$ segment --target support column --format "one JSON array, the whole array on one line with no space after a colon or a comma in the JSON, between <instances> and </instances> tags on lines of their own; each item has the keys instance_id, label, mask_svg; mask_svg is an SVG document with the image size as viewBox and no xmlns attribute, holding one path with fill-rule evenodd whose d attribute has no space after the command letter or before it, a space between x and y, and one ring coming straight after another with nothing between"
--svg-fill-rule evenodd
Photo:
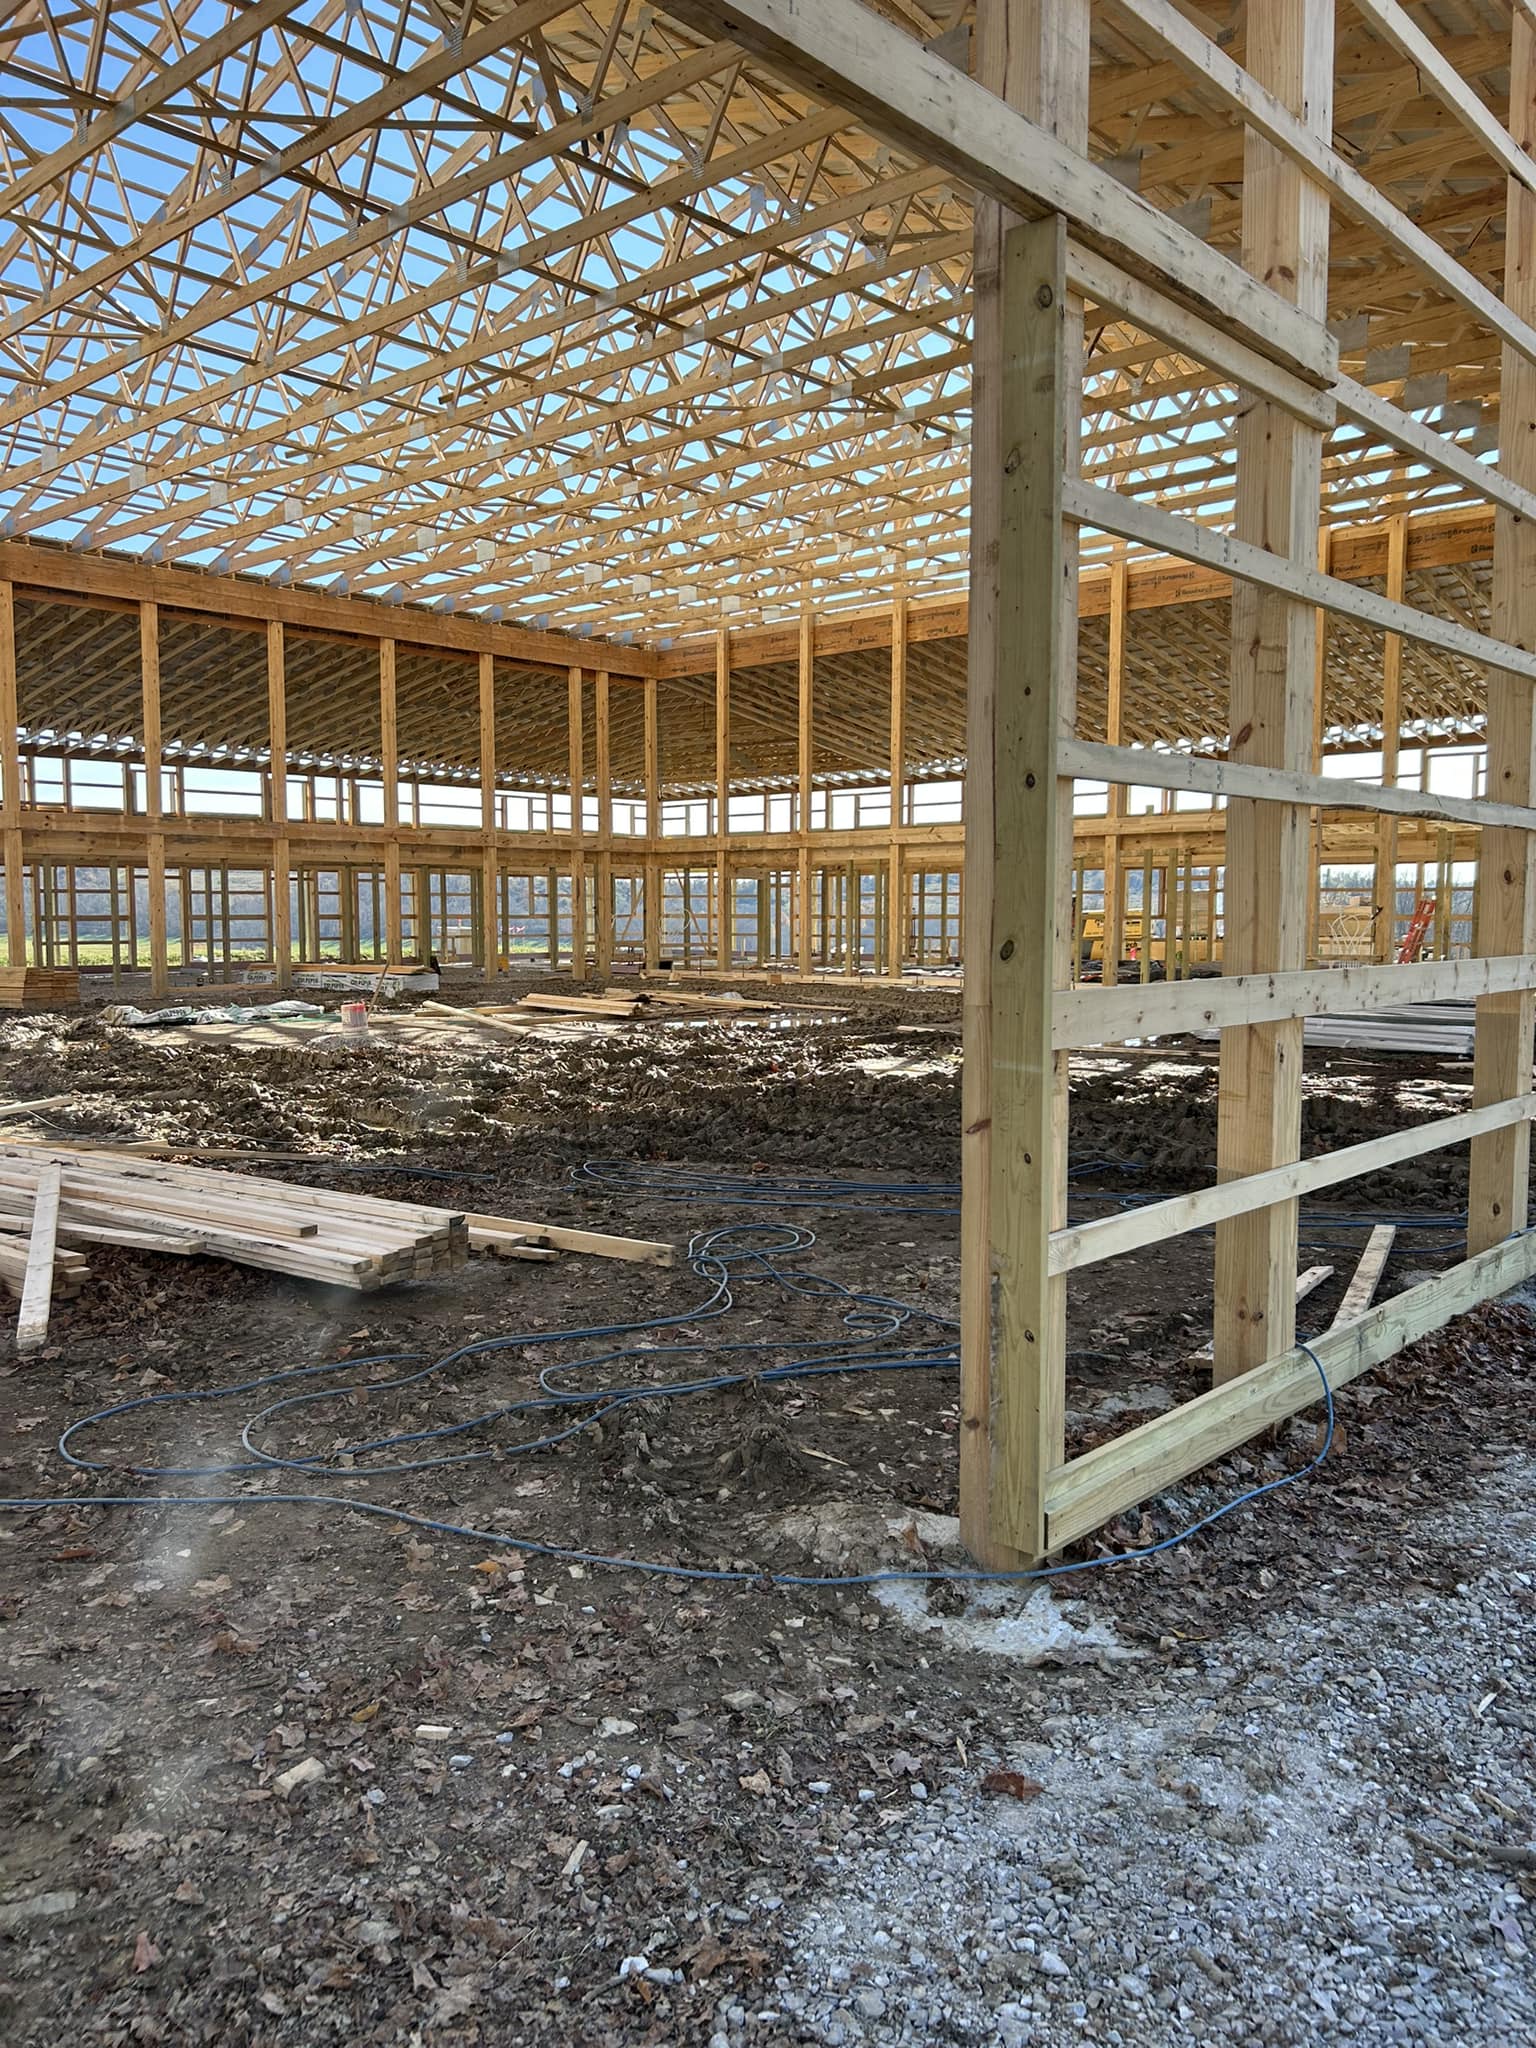
<instances>
[{"instance_id":1,"label":"support column","mask_svg":"<svg viewBox=\"0 0 1536 2048\"><path fill-rule=\"evenodd\" d=\"M495 665L493 653L481 652L478 664L480 778L483 844L481 866L481 945L483 976L488 982L499 974L501 949L499 871L497 841L496 774Z\"/></svg>"},{"instance_id":2,"label":"support column","mask_svg":"<svg viewBox=\"0 0 1536 2048\"><path fill-rule=\"evenodd\" d=\"M716 966L723 972L730 969L732 950L732 893L728 849L729 821L730 703L730 635L723 627L716 634L715 716L715 914L717 947Z\"/></svg>"},{"instance_id":3,"label":"support column","mask_svg":"<svg viewBox=\"0 0 1536 2048\"><path fill-rule=\"evenodd\" d=\"M1045 1479L1065 1457L1065 1283L1047 1276L1049 1230L1065 1220L1066 1057L1052 1053L1052 989L1070 980L1072 805L1056 774L1057 739L1072 729L1075 702L1077 546L1061 520L1062 475L1076 468L1082 349L1081 303L1066 296L1065 225L1056 215L1020 226L998 203L976 200L973 436L967 752L961 1294L961 1534L973 1554L993 1568L1029 1564L1046 1550ZM977 15L977 77L1086 155L1089 56L1087 0L981 0Z\"/></svg>"},{"instance_id":4,"label":"support column","mask_svg":"<svg viewBox=\"0 0 1536 2048\"><path fill-rule=\"evenodd\" d=\"M1536 835L1500 827L1481 832L1476 911L1476 952L1492 956L1536 952ZM1529 1203L1530 1125L1527 1121L1471 1142L1468 1251L1474 1255L1527 1226ZM1491 668L1487 678L1487 795L1490 800L1529 805L1536 797L1536 699L1530 682ZM1526 993L1479 1000L1474 1059L1474 1107L1514 1097L1532 1089L1536 996ZM1502 641L1526 648L1536 645L1536 529L1502 509L1496 510L1490 631ZM1513 481L1536 488L1536 369L1507 344L1500 354L1500 467ZM1504 301L1514 315L1536 319L1536 198L1517 179L1508 180L1506 201ZM1527 14L1517 8L1512 23L1509 123L1515 141L1529 154L1536 154L1536 31Z\"/></svg>"},{"instance_id":5,"label":"support column","mask_svg":"<svg viewBox=\"0 0 1536 2048\"><path fill-rule=\"evenodd\" d=\"M1122 782L1109 783L1104 847L1101 986L1117 987L1119 963L1123 950L1121 911L1122 889L1121 839L1128 810L1128 787ZM1106 742L1112 746L1122 746L1129 571L1123 543L1117 545L1110 572L1108 623ZM1081 960L1073 959L1074 978L1081 974Z\"/></svg>"},{"instance_id":6,"label":"support column","mask_svg":"<svg viewBox=\"0 0 1536 2048\"><path fill-rule=\"evenodd\" d=\"M404 957L400 856L396 674L396 642L391 638L379 642L381 756L385 835L384 859L385 965L399 965ZM421 942L426 935L425 906L418 904L418 950L423 963L429 956L430 946Z\"/></svg>"},{"instance_id":7,"label":"support column","mask_svg":"<svg viewBox=\"0 0 1536 2048\"><path fill-rule=\"evenodd\" d=\"M149 922L151 994L162 995L169 989L165 844L162 795L162 737L157 603L144 601L139 606L143 734L145 765L145 804L148 829L146 857Z\"/></svg>"},{"instance_id":8,"label":"support column","mask_svg":"<svg viewBox=\"0 0 1536 2048\"><path fill-rule=\"evenodd\" d=\"M651 849L646 863L643 906L645 964L647 972L656 972L661 958L662 901L664 858L662 848L659 758L658 685L655 676L645 678L643 686L643 720L644 790L648 841Z\"/></svg>"},{"instance_id":9,"label":"support column","mask_svg":"<svg viewBox=\"0 0 1536 2048\"><path fill-rule=\"evenodd\" d=\"M1395 960L1396 875L1398 826L1395 816L1383 813L1377 819L1373 893L1375 958L1383 963ZM1398 782L1402 713L1402 638L1395 632L1383 635L1382 786L1393 786ZM1396 602L1404 602L1406 579L1407 517L1400 513L1388 521L1386 596Z\"/></svg>"},{"instance_id":10,"label":"support column","mask_svg":"<svg viewBox=\"0 0 1536 2048\"><path fill-rule=\"evenodd\" d=\"M886 901L886 972L895 979L902 971L905 937L905 901L903 891L903 850L901 837L906 755L907 631L907 602L904 590L898 592L893 601L890 689L890 843Z\"/></svg>"},{"instance_id":11,"label":"support column","mask_svg":"<svg viewBox=\"0 0 1536 2048\"><path fill-rule=\"evenodd\" d=\"M3 820L3 842L7 964L14 967L27 965L20 762L18 740L18 707L13 584L0 580L0 816Z\"/></svg>"},{"instance_id":12,"label":"support column","mask_svg":"<svg viewBox=\"0 0 1536 2048\"><path fill-rule=\"evenodd\" d=\"M612 966L615 930L612 867L612 812L610 680L607 670L598 670L595 679L595 779L598 818L595 863L595 960L598 979L606 985Z\"/></svg>"},{"instance_id":13,"label":"support column","mask_svg":"<svg viewBox=\"0 0 1536 2048\"><path fill-rule=\"evenodd\" d=\"M798 843L797 882L798 924L798 973L808 977L812 968L812 904L810 828L811 824L814 667L814 614L808 609L802 612L800 623L798 689Z\"/></svg>"},{"instance_id":14,"label":"support column","mask_svg":"<svg viewBox=\"0 0 1536 2048\"><path fill-rule=\"evenodd\" d=\"M1311 607L1237 581L1232 601L1231 759L1305 773L1312 759L1315 623ZM1310 815L1306 806L1235 799L1228 806L1224 969L1230 974L1293 971L1305 966ZM1290 1200L1216 1226L1214 1372L1221 1383L1289 1350L1294 1342L1298 1205ZM1222 1033L1218 1119L1218 1177L1234 1178L1297 1160L1300 1151L1302 1019L1230 1029ZM1323 436L1274 405L1246 394L1237 419L1236 534L1309 569L1316 558ZM1247 268L1318 321L1327 318L1328 201L1325 193L1251 128L1244 141L1243 259ZM1334 39L1332 0L1249 0L1246 67L1326 143L1330 137Z\"/></svg>"},{"instance_id":15,"label":"support column","mask_svg":"<svg viewBox=\"0 0 1536 2048\"><path fill-rule=\"evenodd\" d=\"M587 972L586 924L585 834L583 812L584 761L583 756L583 674L580 665L572 665L568 672L568 738L571 799L571 973L577 981L585 980Z\"/></svg>"},{"instance_id":16,"label":"support column","mask_svg":"<svg viewBox=\"0 0 1536 2048\"><path fill-rule=\"evenodd\" d=\"M266 641L269 733L268 810L273 829L272 854L272 939L276 986L280 991L291 986L293 962L289 837L287 830L287 762L284 628L278 620L267 623Z\"/></svg>"}]
</instances>

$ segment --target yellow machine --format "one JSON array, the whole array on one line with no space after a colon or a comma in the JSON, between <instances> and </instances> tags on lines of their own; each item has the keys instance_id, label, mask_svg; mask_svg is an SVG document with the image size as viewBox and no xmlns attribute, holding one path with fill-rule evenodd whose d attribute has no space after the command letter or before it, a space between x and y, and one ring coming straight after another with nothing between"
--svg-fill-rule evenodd
<instances>
[{"instance_id":1,"label":"yellow machine","mask_svg":"<svg viewBox=\"0 0 1536 2048\"><path fill-rule=\"evenodd\" d=\"M1221 937L1213 937L1204 920L1192 930L1173 935L1173 973L1185 976L1220 972L1223 950ZM1083 979L1103 979L1105 920L1103 912L1086 912L1080 922L1079 977ZM1127 911L1121 923L1121 975L1124 979L1128 968L1142 966L1143 920L1141 911ZM1168 938L1152 934L1147 941L1152 980L1168 976ZM1163 921L1155 916L1149 922L1154 926Z\"/></svg>"}]
</instances>

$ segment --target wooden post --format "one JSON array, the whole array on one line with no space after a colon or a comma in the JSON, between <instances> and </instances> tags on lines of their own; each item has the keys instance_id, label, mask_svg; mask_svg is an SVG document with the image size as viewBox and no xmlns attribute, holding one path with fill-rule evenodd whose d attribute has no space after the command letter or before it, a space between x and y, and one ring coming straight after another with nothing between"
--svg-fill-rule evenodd
<instances>
[{"instance_id":1,"label":"wooden post","mask_svg":"<svg viewBox=\"0 0 1536 2048\"><path fill-rule=\"evenodd\" d=\"M901 837L905 780L908 613L905 593L899 590L893 601L890 688L890 844L886 892L885 967L890 977L899 977L902 972L905 936L905 902L903 892L903 853Z\"/></svg>"},{"instance_id":2,"label":"wooden post","mask_svg":"<svg viewBox=\"0 0 1536 2048\"><path fill-rule=\"evenodd\" d=\"M4 821L3 838L7 965L25 967L27 955L25 925L24 868L20 761L18 739L19 721L13 584L0 580L0 807Z\"/></svg>"},{"instance_id":3,"label":"wooden post","mask_svg":"<svg viewBox=\"0 0 1536 2048\"><path fill-rule=\"evenodd\" d=\"M643 908L645 965L648 972L658 971L661 954L661 907L663 866L659 758L658 686L656 677L646 677L643 686L643 729L644 777L647 835L651 850L645 868Z\"/></svg>"},{"instance_id":4,"label":"wooden post","mask_svg":"<svg viewBox=\"0 0 1536 2048\"><path fill-rule=\"evenodd\" d=\"M481 866L481 950L484 979L495 979L501 968L501 942L497 832L495 673L494 653L482 651L478 660L479 740L483 846Z\"/></svg>"},{"instance_id":5,"label":"wooden post","mask_svg":"<svg viewBox=\"0 0 1536 2048\"><path fill-rule=\"evenodd\" d=\"M1398 828L1395 816L1384 812L1377 820L1373 897L1375 958L1382 963L1396 959L1395 923L1397 910L1396 876ZM1398 782L1402 713L1402 636L1390 632L1383 636L1382 785L1391 787ZM1399 514L1388 521L1386 597L1401 603L1405 594L1407 539L1407 516Z\"/></svg>"},{"instance_id":6,"label":"wooden post","mask_svg":"<svg viewBox=\"0 0 1536 2048\"><path fill-rule=\"evenodd\" d=\"M568 670L568 739L571 800L571 972L575 980L585 980L587 971L587 926L583 797L584 774L583 739L583 671L578 664Z\"/></svg>"},{"instance_id":7,"label":"wooden post","mask_svg":"<svg viewBox=\"0 0 1536 2048\"><path fill-rule=\"evenodd\" d=\"M1065 1456L1065 1295L1062 1280L1048 1277L1048 1232L1065 1218L1066 1059L1051 1050L1053 988L1070 984L1071 797L1054 772L1057 740L1073 728L1076 674L1077 546L1061 522L1062 476L1076 467L1081 380L1081 302L1066 297L1065 226L1058 216L1015 226L998 203L977 198L974 237L974 368L965 874L966 910L962 1156L960 1512L962 1537L981 1562L998 1568L1030 1563L1045 1551L1044 1481ZM977 78L1086 156L1089 52L1087 0L984 0L977 13Z\"/></svg>"},{"instance_id":8,"label":"wooden post","mask_svg":"<svg viewBox=\"0 0 1536 2048\"><path fill-rule=\"evenodd\" d=\"M814 661L814 615L808 608L801 613L798 655L798 864L797 887L798 911L798 973L808 977L812 970L811 802L812 796Z\"/></svg>"},{"instance_id":9,"label":"wooden post","mask_svg":"<svg viewBox=\"0 0 1536 2048\"><path fill-rule=\"evenodd\" d=\"M1315 614L1312 773L1321 774L1326 714L1326 688L1328 633L1328 614L1319 607ZM1307 962L1311 965L1319 956L1321 905L1321 884L1324 848L1324 813L1319 809L1312 814L1311 829L1312 858L1307 908L1308 916L1306 943ZM1331 572L1332 529L1323 525L1318 532L1317 566L1324 575ZM1214 927L1214 880L1213 876L1213 923Z\"/></svg>"},{"instance_id":10,"label":"wooden post","mask_svg":"<svg viewBox=\"0 0 1536 2048\"><path fill-rule=\"evenodd\" d=\"M146 601L139 605L143 739L145 763L145 801L147 825L146 858L149 919L151 993L158 996L168 992L167 878L162 793L162 737L157 603ZM186 931L182 935L182 958L186 958Z\"/></svg>"},{"instance_id":11,"label":"wooden post","mask_svg":"<svg viewBox=\"0 0 1536 2048\"><path fill-rule=\"evenodd\" d=\"M595 895L595 962L598 979L606 985L612 966L615 930L612 866L612 822L610 680L607 670L598 670L595 679L595 779L597 810L597 834L594 883Z\"/></svg>"},{"instance_id":12,"label":"wooden post","mask_svg":"<svg viewBox=\"0 0 1536 2048\"><path fill-rule=\"evenodd\" d=\"M1536 834L1491 827L1480 834L1474 950L1481 955L1528 954L1536 950ZM1525 1121L1472 1140L1470 1165L1468 1250L1474 1255L1527 1226L1529 1203L1530 1125ZM1530 682L1491 668L1487 677L1487 798L1529 805L1536 796L1536 696ZM1485 997L1477 1005L1473 1101L1479 1107L1530 1091L1536 994ZM1490 631L1500 639L1525 649L1536 645L1536 528L1502 509L1496 510ZM1536 488L1536 369L1507 343L1500 353L1500 467L1516 483ZM1536 196L1512 177L1507 181L1504 256L1504 301L1512 313L1527 320L1536 318ZM1536 154L1536 31L1527 13L1517 8L1512 21L1509 130L1526 154Z\"/></svg>"},{"instance_id":13,"label":"wooden post","mask_svg":"<svg viewBox=\"0 0 1536 2048\"><path fill-rule=\"evenodd\" d=\"M404 956L400 855L396 670L396 641L383 638L379 643L381 761L385 839L384 896L385 928L384 962L389 966L402 963ZM423 962L429 957L430 947L424 904L417 903L417 950Z\"/></svg>"},{"instance_id":14,"label":"wooden post","mask_svg":"<svg viewBox=\"0 0 1536 2048\"><path fill-rule=\"evenodd\" d=\"M1238 581L1232 597L1231 759L1304 772L1312 759L1315 619L1306 605ZM1228 974L1300 969L1306 960L1310 814L1304 806L1234 798L1227 812L1226 936L1224 965ZM1217 1225L1214 1376L1219 1384L1289 1349L1294 1340L1298 1213L1293 1200ZM1237 421L1236 534L1310 569L1316 561L1323 435L1273 404L1246 393ZM1228 1178L1294 1161L1300 1148L1302 1019L1223 1031L1218 1104L1218 1175ZM1329 211L1326 193L1251 128L1244 139L1243 258L1246 267L1316 320L1326 318ZM1334 41L1332 0L1249 0L1246 66L1325 142L1330 138Z\"/></svg>"},{"instance_id":15,"label":"wooden post","mask_svg":"<svg viewBox=\"0 0 1536 2048\"><path fill-rule=\"evenodd\" d=\"M729 827L730 725L730 635L723 627L716 633L715 710L715 912L717 948L716 965L722 971L730 970L733 940L733 905L728 843Z\"/></svg>"},{"instance_id":16,"label":"wooden post","mask_svg":"<svg viewBox=\"0 0 1536 2048\"><path fill-rule=\"evenodd\" d=\"M1128 809L1128 787L1121 782L1109 784L1103 866L1103 934L1101 986L1116 987L1123 944L1120 910L1122 889L1121 840ZM1123 744L1129 567L1123 543L1118 543L1110 571L1108 625L1106 742L1117 747Z\"/></svg>"},{"instance_id":17,"label":"wooden post","mask_svg":"<svg viewBox=\"0 0 1536 2048\"><path fill-rule=\"evenodd\" d=\"M279 620L268 620L266 641L269 729L268 808L273 830L272 853L272 941L276 987L281 990L291 986L293 961L289 838L287 828L287 762L284 628Z\"/></svg>"}]
</instances>

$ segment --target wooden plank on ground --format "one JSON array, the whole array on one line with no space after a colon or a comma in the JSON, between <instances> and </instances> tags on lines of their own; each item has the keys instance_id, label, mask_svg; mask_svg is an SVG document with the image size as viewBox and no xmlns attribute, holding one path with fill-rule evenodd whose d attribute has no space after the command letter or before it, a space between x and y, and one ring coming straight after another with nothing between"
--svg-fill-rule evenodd
<instances>
[{"instance_id":1,"label":"wooden plank on ground","mask_svg":"<svg viewBox=\"0 0 1536 2048\"><path fill-rule=\"evenodd\" d=\"M1331 1326L1337 1328L1355 1320L1370 1307L1396 1238L1396 1227L1391 1225L1379 1225L1373 1228L1365 1250L1350 1281Z\"/></svg>"},{"instance_id":2,"label":"wooden plank on ground","mask_svg":"<svg viewBox=\"0 0 1536 2048\"><path fill-rule=\"evenodd\" d=\"M62 1171L57 1164L47 1164L38 1172L33 1201L32 1227L16 1334L16 1350L23 1355L39 1349L46 1341L51 1311Z\"/></svg>"}]
</instances>

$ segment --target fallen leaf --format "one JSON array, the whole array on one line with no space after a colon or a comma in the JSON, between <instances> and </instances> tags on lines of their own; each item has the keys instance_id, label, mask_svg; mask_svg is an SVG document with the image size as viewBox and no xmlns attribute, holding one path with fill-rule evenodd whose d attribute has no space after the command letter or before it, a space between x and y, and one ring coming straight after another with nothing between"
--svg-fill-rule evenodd
<instances>
[{"instance_id":1,"label":"fallen leaf","mask_svg":"<svg viewBox=\"0 0 1536 2048\"><path fill-rule=\"evenodd\" d=\"M741 1789L757 1796L771 1796L773 1789L772 1782L764 1768L760 1768L752 1774L739 1776L738 1783Z\"/></svg>"},{"instance_id":2,"label":"fallen leaf","mask_svg":"<svg viewBox=\"0 0 1536 2048\"><path fill-rule=\"evenodd\" d=\"M981 1781L981 1790L985 1793L1009 1797L1020 1800L1031 1799L1042 1794L1045 1788L1040 1783L1011 1770L995 1770L988 1773Z\"/></svg>"}]
</instances>

